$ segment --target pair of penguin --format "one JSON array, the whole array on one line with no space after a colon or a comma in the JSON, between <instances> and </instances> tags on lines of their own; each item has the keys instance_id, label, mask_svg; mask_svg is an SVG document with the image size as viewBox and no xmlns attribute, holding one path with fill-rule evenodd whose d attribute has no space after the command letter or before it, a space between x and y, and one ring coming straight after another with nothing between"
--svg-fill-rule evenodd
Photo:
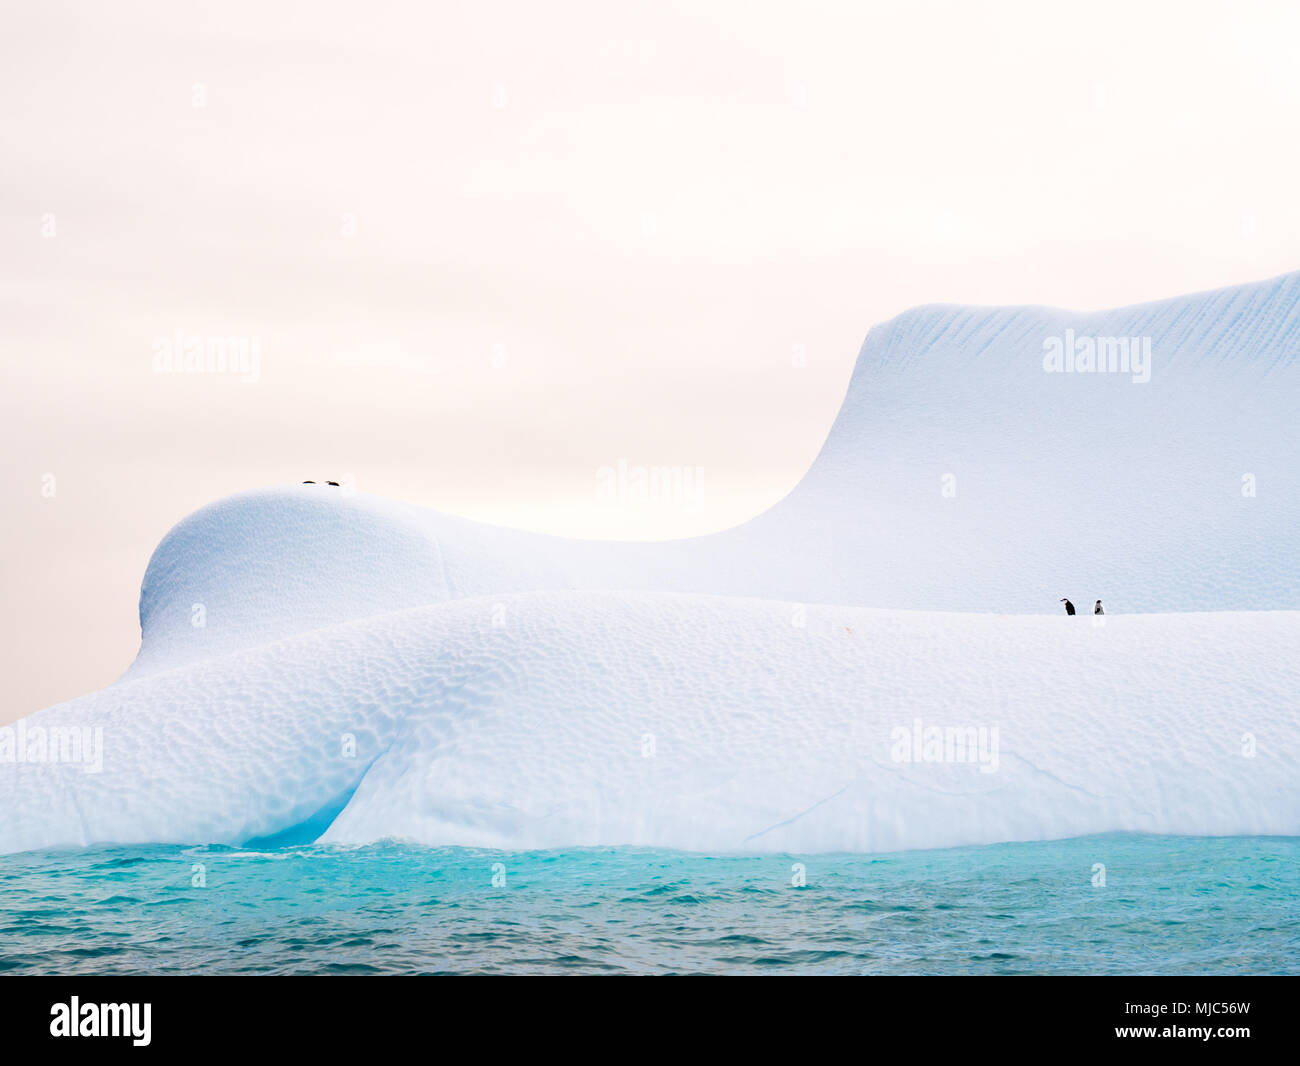
<instances>
[{"instance_id":1,"label":"pair of penguin","mask_svg":"<svg viewBox=\"0 0 1300 1066\"><path fill-rule=\"evenodd\" d=\"M1072 616L1076 614L1075 608L1068 598L1061 598L1060 602L1064 604L1067 615ZM1102 601L1099 599L1095 602L1094 611L1094 615L1102 615L1105 613L1102 605Z\"/></svg>"},{"instance_id":2,"label":"pair of penguin","mask_svg":"<svg viewBox=\"0 0 1300 1066\"><path fill-rule=\"evenodd\" d=\"M339 487L339 483L334 481L327 481L326 484L332 486ZM315 481L308 480L301 483L305 484L316 484Z\"/></svg>"}]
</instances>

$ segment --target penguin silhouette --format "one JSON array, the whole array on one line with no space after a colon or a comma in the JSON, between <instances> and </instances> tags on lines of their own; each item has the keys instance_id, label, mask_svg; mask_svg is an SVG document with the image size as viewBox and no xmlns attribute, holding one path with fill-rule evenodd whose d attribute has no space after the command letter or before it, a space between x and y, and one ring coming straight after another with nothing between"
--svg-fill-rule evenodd
<instances>
[{"instance_id":1,"label":"penguin silhouette","mask_svg":"<svg viewBox=\"0 0 1300 1066\"><path fill-rule=\"evenodd\" d=\"M1102 603L1099 599L1095 602L1094 613L1096 615L1104 615L1104 611Z\"/></svg>"},{"instance_id":2,"label":"penguin silhouette","mask_svg":"<svg viewBox=\"0 0 1300 1066\"><path fill-rule=\"evenodd\" d=\"M1072 616L1076 614L1075 607L1067 598L1061 598L1060 602L1064 604L1067 615Z\"/></svg>"}]
</instances>

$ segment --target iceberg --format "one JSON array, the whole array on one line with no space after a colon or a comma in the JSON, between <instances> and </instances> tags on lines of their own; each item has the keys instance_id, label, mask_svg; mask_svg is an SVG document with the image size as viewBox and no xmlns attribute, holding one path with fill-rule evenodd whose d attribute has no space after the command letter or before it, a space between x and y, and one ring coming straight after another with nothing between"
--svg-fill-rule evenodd
<instances>
[{"instance_id":1,"label":"iceberg","mask_svg":"<svg viewBox=\"0 0 1300 1066\"><path fill-rule=\"evenodd\" d=\"M141 585L141 651L122 678L102 691L38 712L0 734L0 852L106 843L364 842L384 838L504 849L644 844L707 851L875 851L1053 838L1118 830L1207 835L1300 833L1300 666L1300 443L1293 413L1300 383L1300 274L1111 312L937 306L914 309L868 332L840 411L814 464L784 501L745 524L711 536L656 543L581 541L501 528L317 483L260 489L219 501L180 521L156 548ZM1058 615L1060 596L1108 605L1101 617ZM73 757L71 737L94 737L96 761Z\"/></svg>"}]
</instances>

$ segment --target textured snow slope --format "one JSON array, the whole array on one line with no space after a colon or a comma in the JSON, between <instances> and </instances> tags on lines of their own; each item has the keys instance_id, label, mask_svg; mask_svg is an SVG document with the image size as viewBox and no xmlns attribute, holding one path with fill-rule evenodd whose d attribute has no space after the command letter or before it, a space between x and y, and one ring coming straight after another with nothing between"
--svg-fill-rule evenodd
<instances>
[{"instance_id":1,"label":"textured snow slope","mask_svg":"<svg viewBox=\"0 0 1300 1066\"><path fill-rule=\"evenodd\" d=\"M123 684L36 715L42 724L102 722L106 730L103 773L66 766L23 766L7 783L3 837L7 849L108 841L245 841L283 832L352 797L324 838L347 843L394 835L426 842L514 848L593 844L653 844L705 850L875 850L1045 838L1110 830L1221 834L1300 832L1300 676L1300 613L1223 613L1076 619L878 611L669 594L560 592L462 600L335 626L201 665ZM919 717L923 727L985 728L996 762L897 762L895 728L910 736ZM1255 736L1254 757L1242 753L1245 734Z\"/></svg>"},{"instance_id":2,"label":"textured snow slope","mask_svg":"<svg viewBox=\"0 0 1300 1066\"><path fill-rule=\"evenodd\" d=\"M1094 315L1035 309L919 308L871 330L825 448L791 496L749 523L711 537L657 544L570 541L497 528L320 485L259 490L219 502L182 521L156 549L141 589L142 651L123 679L104 691L30 716L23 727L103 727L104 769L4 761L0 735L0 851L102 841L412 838L511 847L592 843L801 850L919 847L1128 829L1194 833L1296 833L1300 690L1292 653L1300 627L1300 449L1292 416L1300 389L1300 274L1254 285ZM1124 374L1046 374L1044 341L1075 336L1151 338L1150 382ZM996 772L963 763L900 763L891 758L892 730L922 726L999 728ZM1107 624L1050 616L1060 595L1108 603Z\"/></svg>"}]
</instances>

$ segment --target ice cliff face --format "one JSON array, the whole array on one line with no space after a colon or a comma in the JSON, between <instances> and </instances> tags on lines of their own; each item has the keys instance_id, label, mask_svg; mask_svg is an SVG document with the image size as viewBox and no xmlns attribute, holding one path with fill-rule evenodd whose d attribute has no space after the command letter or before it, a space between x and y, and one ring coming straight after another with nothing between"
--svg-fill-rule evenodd
<instances>
[{"instance_id":1,"label":"ice cliff face","mask_svg":"<svg viewBox=\"0 0 1300 1066\"><path fill-rule=\"evenodd\" d=\"M1290 654L1300 623L1300 444L1292 415L1300 394L1300 273L1254 285L1087 315L1048 309L918 308L870 331L823 451L793 493L763 516L715 536L656 544L575 541L502 529L315 484L259 490L218 502L177 524L150 560L141 595L142 651L123 679L106 690L29 717L8 761L0 734L0 850L107 841L302 839L360 840L394 834L430 842L513 847L640 843L708 849L863 850L1038 838L1117 829L1196 833L1300 832L1300 688ZM102 770L22 756L37 732L59 726L102 731ZM998 741L995 770L976 759L902 759L903 733L922 743L929 726ZM1107 602L1107 621L1024 616L1057 611L1057 597Z\"/></svg>"}]
</instances>

